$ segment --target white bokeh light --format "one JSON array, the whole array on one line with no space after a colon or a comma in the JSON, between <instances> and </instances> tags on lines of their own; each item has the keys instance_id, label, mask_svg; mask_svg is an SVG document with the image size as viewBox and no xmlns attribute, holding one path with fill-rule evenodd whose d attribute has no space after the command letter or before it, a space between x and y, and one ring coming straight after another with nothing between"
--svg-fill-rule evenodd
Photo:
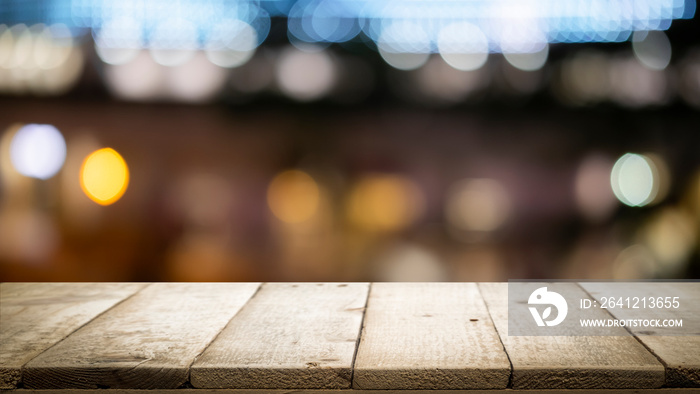
<instances>
[{"instance_id":1,"label":"white bokeh light","mask_svg":"<svg viewBox=\"0 0 700 394\"><path fill-rule=\"evenodd\" d=\"M35 37L33 52L34 62L40 69L47 70L58 68L67 61L74 47L74 43L70 31L66 25L60 24L54 24L54 25L46 27Z\"/></svg>"},{"instance_id":2,"label":"white bokeh light","mask_svg":"<svg viewBox=\"0 0 700 394\"><path fill-rule=\"evenodd\" d=\"M400 52L394 52L383 48L385 47L379 46L379 53L386 63L395 68L401 70L413 70L421 67L428 61L430 54L426 52L422 53Z\"/></svg>"},{"instance_id":3,"label":"white bokeh light","mask_svg":"<svg viewBox=\"0 0 700 394\"><path fill-rule=\"evenodd\" d=\"M395 22L384 28L377 42L377 48L382 58L392 67L402 70L413 70L421 67L427 62L430 56L430 39L428 35L420 25L415 23L404 21Z\"/></svg>"},{"instance_id":4,"label":"white bokeh light","mask_svg":"<svg viewBox=\"0 0 700 394\"><path fill-rule=\"evenodd\" d=\"M155 62L166 67L174 67L185 63L193 57L198 47L198 35L197 26L187 20L181 19L175 19L162 22L155 27L151 33L149 43L150 53Z\"/></svg>"},{"instance_id":5,"label":"white bokeh light","mask_svg":"<svg viewBox=\"0 0 700 394\"><path fill-rule=\"evenodd\" d=\"M210 62L202 52L197 52L191 60L182 65L165 69L164 77L169 95L170 96L180 101L195 103L206 102L213 99L225 84L227 76L227 70L216 65Z\"/></svg>"},{"instance_id":6,"label":"white bokeh light","mask_svg":"<svg viewBox=\"0 0 700 394\"><path fill-rule=\"evenodd\" d=\"M470 71L478 69L486 63L489 51L489 46L487 38L481 30L476 26L467 22L456 22L447 26L441 30L438 36L437 46L440 53L445 62L454 68L463 71Z\"/></svg>"},{"instance_id":7,"label":"white bokeh light","mask_svg":"<svg viewBox=\"0 0 700 394\"><path fill-rule=\"evenodd\" d=\"M325 51L317 52L304 52L290 46L280 54L279 60L276 72L277 81L281 90L287 95L295 99L302 101L308 101L320 98L330 91L336 81L337 73L336 67L331 57Z\"/></svg>"},{"instance_id":8,"label":"white bokeh light","mask_svg":"<svg viewBox=\"0 0 700 394\"><path fill-rule=\"evenodd\" d=\"M655 198L658 188L654 186L658 181L656 178L656 170L653 162L645 156L631 153L627 153L618 159L611 171L611 184L614 194L620 201L626 205L636 207L640 207L648 204Z\"/></svg>"},{"instance_id":9,"label":"white bokeh light","mask_svg":"<svg viewBox=\"0 0 700 394\"><path fill-rule=\"evenodd\" d=\"M503 54L508 63L517 68L524 71L535 71L541 69L545 64L547 60L549 52L549 45L545 43L539 50L532 52L508 52L504 51Z\"/></svg>"},{"instance_id":10,"label":"white bokeh light","mask_svg":"<svg viewBox=\"0 0 700 394\"><path fill-rule=\"evenodd\" d=\"M107 86L114 95L120 98L130 100L153 100L162 96L166 86L165 75L163 67L156 63L148 53L147 51L143 50L131 61L122 65L106 65L104 75Z\"/></svg>"},{"instance_id":11,"label":"white bokeh light","mask_svg":"<svg viewBox=\"0 0 700 394\"><path fill-rule=\"evenodd\" d=\"M663 31L638 31L633 34L632 41L632 46L634 54L638 61L648 68L654 70L663 70L669 65L672 53L671 43Z\"/></svg>"},{"instance_id":12,"label":"white bokeh light","mask_svg":"<svg viewBox=\"0 0 700 394\"><path fill-rule=\"evenodd\" d=\"M66 146L65 141L58 129L51 125L28 124L17 131L11 143L10 150L10 156L13 167L21 174L26 176L45 180L51 178L60 170L64 163L66 156Z\"/></svg>"},{"instance_id":13,"label":"white bokeh light","mask_svg":"<svg viewBox=\"0 0 700 394\"><path fill-rule=\"evenodd\" d=\"M142 34L142 27L134 18L122 18L110 20L103 24L100 30L94 33L95 49L98 56L102 61L108 64L117 65L125 64L133 60L137 56L144 45Z\"/></svg>"},{"instance_id":14,"label":"white bokeh light","mask_svg":"<svg viewBox=\"0 0 700 394\"><path fill-rule=\"evenodd\" d=\"M258 35L254 28L249 24L240 20L231 20L216 27L206 45L205 49L207 58L215 65L226 68L232 68L240 66L248 62L255 52L258 42Z\"/></svg>"}]
</instances>

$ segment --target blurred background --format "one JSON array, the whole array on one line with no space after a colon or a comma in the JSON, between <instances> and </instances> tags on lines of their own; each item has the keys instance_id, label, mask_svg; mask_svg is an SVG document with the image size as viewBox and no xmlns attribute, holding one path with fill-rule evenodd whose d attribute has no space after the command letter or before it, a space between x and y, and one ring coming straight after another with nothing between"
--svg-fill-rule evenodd
<instances>
[{"instance_id":1,"label":"blurred background","mask_svg":"<svg viewBox=\"0 0 700 394\"><path fill-rule=\"evenodd\" d=\"M700 32L693 0L494 0L490 1L368 0L0 0L0 281L501 281L511 279L591 279L700 278Z\"/></svg>"}]
</instances>

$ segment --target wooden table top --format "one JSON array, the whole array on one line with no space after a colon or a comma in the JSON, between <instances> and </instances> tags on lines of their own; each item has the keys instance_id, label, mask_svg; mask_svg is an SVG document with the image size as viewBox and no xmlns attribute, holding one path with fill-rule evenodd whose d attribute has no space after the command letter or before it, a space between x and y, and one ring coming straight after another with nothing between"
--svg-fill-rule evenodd
<instances>
[{"instance_id":1,"label":"wooden table top","mask_svg":"<svg viewBox=\"0 0 700 394\"><path fill-rule=\"evenodd\" d=\"M21 390L118 389L148 389L206 392L216 389L239 390L326 390L369 391L373 390L560 389L646 389L700 387L700 337L598 336L519 337L507 335L507 283L108 283L0 283L0 389ZM586 284L569 283L573 291L583 291Z\"/></svg>"}]
</instances>

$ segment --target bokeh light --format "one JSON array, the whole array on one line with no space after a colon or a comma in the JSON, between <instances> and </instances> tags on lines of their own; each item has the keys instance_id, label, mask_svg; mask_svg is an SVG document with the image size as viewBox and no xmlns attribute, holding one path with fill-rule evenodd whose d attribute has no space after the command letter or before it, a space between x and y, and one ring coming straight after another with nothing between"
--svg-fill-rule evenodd
<instances>
[{"instance_id":1,"label":"bokeh light","mask_svg":"<svg viewBox=\"0 0 700 394\"><path fill-rule=\"evenodd\" d=\"M80 170L80 184L85 194L93 201L104 206L112 204L119 200L123 195L128 187L129 179L129 170L125 161L119 153L111 148L102 148L88 155L84 161Z\"/></svg>"},{"instance_id":2,"label":"bokeh light","mask_svg":"<svg viewBox=\"0 0 700 394\"><path fill-rule=\"evenodd\" d=\"M117 65L107 65L105 68L105 81L108 87L114 95L120 98L129 100L144 101L157 99L163 95L165 88L165 74L162 66L158 64L150 57L146 51L139 51L135 58L128 63Z\"/></svg>"},{"instance_id":3,"label":"bokeh light","mask_svg":"<svg viewBox=\"0 0 700 394\"><path fill-rule=\"evenodd\" d=\"M46 27L38 33L34 40L34 46L33 51L34 61L37 66L42 69L50 69L58 67L67 61L74 46L70 30L64 24L57 24L55 25Z\"/></svg>"},{"instance_id":4,"label":"bokeh light","mask_svg":"<svg viewBox=\"0 0 700 394\"><path fill-rule=\"evenodd\" d=\"M424 198L418 186L408 178L403 176L390 174L372 174L360 179L350 193L348 204L348 217L351 223L362 229L370 231L388 232L401 230L406 228L416 221L422 214L424 210Z\"/></svg>"},{"instance_id":5,"label":"bokeh light","mask_svg":"<svg viewBox=\"0 0 700 394\"><path fill-rule=\"evenodd\" d=\"M227 76L226 70L213 64L207 60L203 53L197 51L192 59L184 64L174 67L167 68L164 75L167 88L167 93L172 97L182 102L201 103L212 100L221 90L225 83Z\"/></svg>"},{"instance_id":6,"label":"bokeh light","mask_svg":"<svg viewBox=\"0 0 700 394\"><path fill-rule=\"evenodd\" d=\"M315 180L308 173L298 170L287 170L277 175L270 184L267 191L267 197L268 205L271 211L279 220L290 224L303 222L309 219L317 212L320 198L319 187Z\"/></svg>"},{"instance_id":7,"label":"bokeh light","mask_svg":"<svg viewBox=\"0 0 700 394\"><path fill-rule=\"evenodd\" d=\"M23 24L17 24L8 28L5 24L0 26L0 80L0 92L22 93L29 93L39 95L56 95L65 93L73 87L79 79L83 70L84 60L83 52L67 26L61 23L49 25L39 23L28 27Z\"/></svg>"},{"instance_id":8,"label":"bokeh light","mask_svg":"<svg viewBox=\"0 0 700 394\"><path fill-rule=\"evenodd\" d=\"M472 71L462 71L448 64L443 56L437 56L433 55L424 66L417 70L413 75L416 86L421 94L425 96L425 102L432 105L439 104L447 104L456 103L468 98L487 87L490 81L490 73L486 67L481 67Z\"/></svg>"},{"instance_id":9,"label":"bokeh light","mask_svg":"<svg viewBox=\"0 0 700 394\"><path fill-rule=\"evenodd\" d=\"M475 70L483 66L487 62L489 50L488 40L481 30L476 26L467 22L461 22L459 23L453 23L443 28L439 34L437 44L440 54L446 63L458 70L467 71Z\"/></svg>"},{"instance_id":10,"label":"bokeh light","mask_svg":"<svg viewBox=\"0 0 700 394\"><path fill-rule=\"evenodd\" d=\"M411 70L416 69L425 64L430 56L430 40L427 34L420 25L407 21L399 21L391 24L383 30L377 42L377 48L382 58L391 66L400 70Z\"/></svg>"},{"instance_id":11,"label":"bokeh light","mask_svg":"<svg viewBox=\"0 0 700 394\"><path fill-rule=\"evenodd\" d=\"M549 52L549 45L545 43L542 45L541 49L531 52L510 52L504 51L503 54L508 63L518 69L525 71L535 71L541 69L545 64L547 60Z\"/></svg>"},{"instance_id":12,"label":"bokeh light","mask_svg":"<svg viewBox=\"0 0 700 394\"><path fill-rule=\"evenodd\" d=\"M386 63L395 68L403 71L417 69L424 65L428 61L430 54L426 52L404 52L394 51L390 49L386 49L386 46L379 46L379 52L381 56L386 62Z\"/></svg>"},{"instance_id":13,"label":"bokeh light","mask_svg":"<svg viewBox=\"0 0 700 394\"><path fill-rule=\"evenodd\" d=\"M636 31L632 37L632 46L635 57L645 66L653 70L664 70L669 64L671 59L672 51L671 45L667 36L661 31Z\"/></svg>"},{"instance_id":14,"label":"bokeh light","mask_svg":"<svg viewBox=\"0 0 700 394\"><path fill-rule=\"evenodd\" d=\"M45 180L51 178L60 170L64 163L66 156L66 144L62 135L58 129L51 125L28 124L18 130L13 139L10 148L11 162L15 169L21 174L26 176Z\"/></svg>"},{"instance_id":15,"label":"bokeh light","mask_svg":"<svg viewBox=\"0 0 700 394\"><path fill-rule=\"evenodd\" d=\"M509 215L511 202L507 192L500 182L492 179L466 179L453 184L448 191L446 199L445 212L448 223L455 229L465 231L488 232L496 230L505 222Z\"/></svg>"},{"instance_id":16,"label":"bokeh light","mask_svg":"<svg viewBox=\"0 0 700 394\"><path fill-rule=\"evenodd\" d=\"M214 30L205 47L207 58L214 64L221 67L230 68L241 66L251 59L258 44L258 38L257 33L253 27L244 21L238 20L230 20L222 23Z\"/></svg>"},{"instance_id":17,"label":"bokeh light","mask_svg":"<svg viewBox=\"0 0 700 394\"><path fill-rule=\"evenodd\" d=\"M648 204L653 205L660 203L668 196L672 180L670 170L667 163L662 156L654 153L646 153L645 155L652 165L652 169L654 170L655 177L654 190L653 192L654 196Z\"/></svg>"},{"instance_id":18,"label":"bokeh light","mask_svg":"<svg viewBox=\"0 0 700 394\"><path fill-rule=\"evenodd\" d=\"M151 32L149 38L149 51L154 60L159 64L168 67L182 65L191 59L198 47L198 30L195 24L183 18L176 18L159 22Z\"/></svg>"},{"instance_id":19,"label":"bokeh light","mask_svg":"<svg viewBox=\"0 0 700 394\"><path fill-rule=\"evenodd\" d=\"M658 194L660 185L660 177L659 172L654 162L648 156L631 153L627 153L618 159L611 171L611 184L614 194L620 201L626 205L634 207L641 207L650 203L655 200Z\"/></svg>"},{"instance_id":20,"label":"bokeh light","mask_svg":"<svg viewBox=\"0 0 700 394\"><path fill-rule=\"evenodd\" d=\"M660 271L666 275L675 275L688 259L695 245L696 231L692 218L688 213L676 208L668 207L655 214L641 231L640 238L648 248L658 263Z\"/></svg>"},{"instance_id":21,"label":"bokeh light","mask_svg":"<svg viewBox=\"0 0 700 394\"><path fill-rule=\"evenodd\" d=\"M345 42L356 36L361 31L355 16L359 2L309 0L302 0L294 3L288 14L288 32L299 40L307 42Z\"/></svg>"},{"instance_id":22,"label":"bokeh light","mask_svg":"<svg viewBox=\"0 0 700 394\"><path fill-rule=\"evenodd\" d=\"M128 63L137 56L144 44L144 39L141 25L133 18L126 17L124 18L115 18L104 23L99 30L93 32L95 43L95 49L98 56L103 62L113 65L119 65Z\"/></svg>"},{"instance_id":23,"label":"bokeh light","mask_svg":"<svg viewBox=\"0 0 700 394\"><path fill-rule=\"evenodd\" d=\"M14 36L13 32L11 28L4 24L0 24L0 69L6 68L13 53L14 45Z\"/></svg>"},{"instance_id":24,"label":"bokeh light","mask_svg":"<svg viewBox=\"0 0 700 394\"><path fill-rule=\"evenodd\" d=\"M419 282L435 282L444 281L449 277L445 265L436 254L425 248L418 245L406 243L401 243L396 245L392 245L381 253L373 264L372 270L378 281Z\"/></svg>"},{"instance_id":25,"label":"bokeh light","mask_svg":"<svg viewBox=\"0 0 700 394\"><path fill-rule=\"evenodd\" d=\"M655 70L648 68L631 56L619 56L612 59L609 71L610 95L611 99L625 106L632 107L639 107L664 104L669 100L670 95L668 78L664 70Z\"/></svg>"},{"instance_id":26,"label":"bokeh light","mask_svg":"<svg viewBox=\"0 0 700 394\"><path fill-rule=\"evenodd\" d=\"M280 54L276 72L277 81L281 90L290 97L302 101L309 101L317 99L328 93L336 82L337 74L336 66L326 51L307 52L299 50L293 47L288 47Z\"/></svg>"}]
</instances>

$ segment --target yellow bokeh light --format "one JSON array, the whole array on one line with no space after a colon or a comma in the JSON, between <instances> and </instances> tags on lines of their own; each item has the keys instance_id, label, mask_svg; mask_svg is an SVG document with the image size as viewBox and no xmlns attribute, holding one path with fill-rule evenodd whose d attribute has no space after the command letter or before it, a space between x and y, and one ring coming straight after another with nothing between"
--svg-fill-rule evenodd
<instances>
[{"instance_id":1,"label":"yellow bokeh light","mask_svg":"<svg viewBox=\"0 0 700 394\"><path fill-rule=\"evenodd\" d=\"M351 193L349 200L348 213L349 220L354 224L366 230L383 231L397 231L407 227L415 221L422 213L424 206L423 196L415 183L405 177L386 174L374 174L360 180Z\"/></svg>"},{"instance_id":2,"label":"yellow bokeh light","mask_svg":"<svg viewBox=\"0 0 700 394\"><path fill-rule=\"evenodd\" d=\"M288 170L279 174L273 179L268 188L267 197L268 204L273 214L280 220L287 223L297 223L305 221L312 217L318 209L319 203L319 189L317 184L312 177L303 171L295 170Z\"/></svg>"},{"instance_id":3,"label":"yellow bokeh light","mask_svg":"<svg viewBox=\"0 0 700 394\"><path fill-rule=\"evenodd\" d=\"M126 191L129 181L129 171L125 161L119 153L110 148L104 148L96 151L87 156L82 165L80 171L80 180L81 188L88 197L95 202L101 205L109 205L119 200Z\"/></svg>"}]
</instances>

